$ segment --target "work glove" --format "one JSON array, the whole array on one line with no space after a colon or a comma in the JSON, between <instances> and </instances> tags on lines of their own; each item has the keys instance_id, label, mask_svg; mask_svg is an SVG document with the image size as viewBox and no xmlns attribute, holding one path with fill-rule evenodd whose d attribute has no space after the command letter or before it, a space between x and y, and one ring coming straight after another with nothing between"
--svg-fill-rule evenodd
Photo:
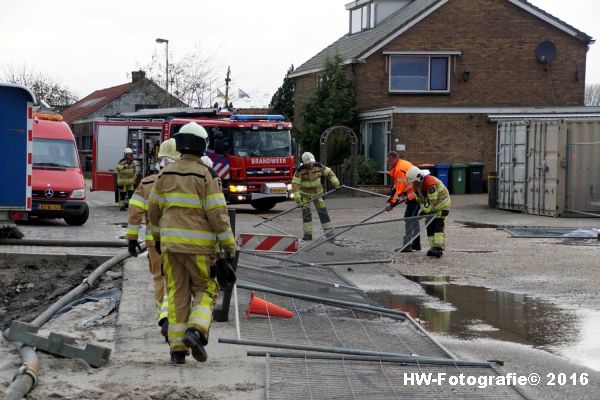
<instances>
[{"instance_id":1,"label":"work glove","mask_svg":"<svg viewBox=\"0 0 600 400\"><path fill-rule=\"evenodd\" d=\"M221 289L226 291L232 288L236 281L236 275L235 271L232 266L233 262L233 259L229 253L226 258L219 258L216 263L215 267L216 269L216 279Z\"/></svg>"},{"instance_id":2,"label":"work glove","mask_svg":"<svg viewBox=\"0 0 600 400\"><path fill-rule=\"evenodd\" d=\"M385 207L385 211L389 212L390 211L394 208L393 204L391 203L389 204Z\"/></svg>"},{"instance_id":3,"label":"work glove","mask_svg":"<svg viewBox=\"0 0 600 400\"><path fill-rule=\"evenodd\" d=\"M128 241L128 251L131 256L136 257L137 257L139 253L141 253L142 250L140 245L138 241L133 239L132 239Z\"/></svg>"},{"instance_id":4,"label":"work glove","mask_svg":"<svg viewBox=\"0 0 600 400\"><path fill-rule=\"evenodd\" d=\"M162 254L161 249L160 241L155 241L155 247L156 251L160 254Z\"/></svg>"},{"instance_id":5,"label":"work glove","mask_svg":"<svg viewBox=\"0 0 600 400\"><path fill-rule=\"evenodd\" d=\"M421 210L424 214L429 214L431 211L431 207L430 209L429 204L424 203L420 203L419 205Z\"/></svg>"}]
</instances>

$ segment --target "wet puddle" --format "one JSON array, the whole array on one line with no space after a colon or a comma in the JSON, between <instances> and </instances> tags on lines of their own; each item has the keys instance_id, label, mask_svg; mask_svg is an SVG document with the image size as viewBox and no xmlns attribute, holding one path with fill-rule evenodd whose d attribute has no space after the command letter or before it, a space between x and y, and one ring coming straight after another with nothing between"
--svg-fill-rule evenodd
<instances>
[{"instance_id":1,"label":"wet puddle","mask_svg":"<svg viewBox=\"0 0 600 400\"><path fill-rule=\"evenodd\" d=\"M429 332L446 334L465 340L477 338L485 338L518 343L528 345L560 355L577 364L581 364L596 370L600 370L600 335L597 334L600 329L600 312L589 310L579 310L575 311L558 308L552 303L521 294L491 290L482 287L464 286L451 283L444 277L427 276L413 277L406 277L420 284L429 296L435 297L399 295L388 292L369 292L370 297L386 307L405 311L421 321Z\"/></svg>"}]
</instances>

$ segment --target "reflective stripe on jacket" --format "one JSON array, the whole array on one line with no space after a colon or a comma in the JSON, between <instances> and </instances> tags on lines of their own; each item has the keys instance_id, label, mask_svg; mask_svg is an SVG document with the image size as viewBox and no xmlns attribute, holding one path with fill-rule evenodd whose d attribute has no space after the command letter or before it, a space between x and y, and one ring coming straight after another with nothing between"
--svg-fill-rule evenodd
<instances>
[{"instance_id":1,"label":"reflective stripe on jacket","mask_svg":"<svg viewBox=\"0 0 600 400\"><path fill-rule=\"evenodd\" d=\"M216 173L201 163L199 156L184 154L180 160L164 168L159 174L150 194L148 210L154 239L161 242L161 250L169 252L192 254L215 254L217 243L233 255L235 251L235 241L230 225L226 202L223 193L219 188Z\"/></svg>"},{"instance_id":2,"label":"reflective stripe on jacket","mask_svg":"<svg viewBox=\"0 0 600 400\"><path fill-rule=\"evenodd\" d=\"M146 224L145 241L152 241L151 227L148 214L148 200L151 189L155 182L158 175L154 174L146 177L140 183L129 201L128 214L128 225L126 234L128 240L137 240L139 235L140 226L143 220Z\"/></svg>"},{"instance_id":3,"label":"reflective stripe on jacket","mask_svg":"<svg viewBox=\"0 0 600 400\"><path fill-rule=\"evenodd\" d=\"M116 166L117 176L117 185L121 186L124 185L134 185L136 177L136 168L135 163L132 159L128 164L127 159L123 158L118 163Z\"/></svg>"},{"instance_id":4,"label":"reflective stripe on jacket","mask_svg":"<svg viewBox=\"0 0 600 400\"><path fill-rule=\"evenodd\" d=\"M300 198L301 195L308 196L314 196L320 194L323 190L321 179L323 177L327 178L334 187L339 187L340 183L334 172L330 168L318 163L314 163L312 168L308 168L303 165L299 166L294 175L292 182L292 192L296 198Z\"/></svg>"},{"instance_id":5,"label":"reflective stripe on jacket","mask_svg":"<svg viewBox=\"0 0 600 400\"><path fill-rule=\"evenodd\" d=\"M393 178L393 183L395 191L395 194L391 200L392 204L398 202L400 197L406 196L408 200L412 200L416 198L414 191L413 185L407 181L406 174L409 169L414 165L408 161L401 159L399 159L393 169L389 171L389 175Z\"/></svg>"},{"instance_id":6,"label":"reflective stripe on jacket","mask_svg":"<svg viewBox=\"0 0 600 400\"><path fill-rule=\"evenodd\" d=\"M431 175L427 175L417 189L418 199L419 203L423 204L426 206L424 211L429 214L435 214L439 213L443 210L448 210L450 206L451 202L448 189L445 186L439 179Z\"/></svg>"}]
</instances>

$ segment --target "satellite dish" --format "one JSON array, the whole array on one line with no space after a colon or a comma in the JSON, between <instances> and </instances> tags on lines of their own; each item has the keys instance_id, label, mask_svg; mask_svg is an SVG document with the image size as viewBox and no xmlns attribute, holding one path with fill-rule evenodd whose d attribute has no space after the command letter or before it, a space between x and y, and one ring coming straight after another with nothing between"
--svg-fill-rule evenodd
<instances>
[{"instance_id":1,"label":"satellite dish","mask_svg":"<svg viewBox=\"0 0 600 400\"><path fill-rule=\"evenodd\" d=\"M556 54L556 45L552 41L548 40L539 44L536 50L536 56L538 61L543 64L549 64L555 58Z\"/></svg>"}]
</instances>

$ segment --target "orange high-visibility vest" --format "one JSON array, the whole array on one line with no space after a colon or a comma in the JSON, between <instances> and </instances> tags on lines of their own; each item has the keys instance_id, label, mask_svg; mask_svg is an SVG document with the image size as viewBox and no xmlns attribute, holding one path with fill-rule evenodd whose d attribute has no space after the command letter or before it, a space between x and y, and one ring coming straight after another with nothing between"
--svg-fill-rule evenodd
<instances>
[{"instance_id":1,"label":"orange high-visibility vest","mask_svg":"<svg viewBox=\"0 0 600 400\"><path fill-rule=\"evenodd\" d=\"M409 169L414 165L408 161L401 159L399 159L394 168L390 172L389 170L389 175L393 178L394 182L394 187L396 192L392 200L391 199L392 203L396 203L399 201L399 197L406 196L408 200L412 200L416 199L416 194L415 196L413 185L407 181L406 174Z\"/></svg>"}]
</instances>

